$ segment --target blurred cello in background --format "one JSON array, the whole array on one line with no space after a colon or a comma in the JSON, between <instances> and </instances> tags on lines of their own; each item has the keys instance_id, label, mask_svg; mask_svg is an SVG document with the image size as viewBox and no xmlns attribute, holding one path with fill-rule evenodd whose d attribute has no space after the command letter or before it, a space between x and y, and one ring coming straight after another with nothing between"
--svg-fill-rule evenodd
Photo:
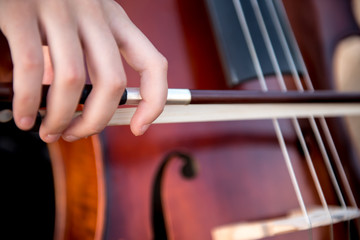
<instances>
[{"instance_id":1,"label":"blurred cello in background","mask_svg":"<svg viewBox=\"0 0 360 240\"><path fill-rule=\"evenodd\" d=\"M309 154L328 205L339 205L343 201L353 206L351 196L339 198L327 172L327 167L323 160L324 152L313 131L312 118L299 120L267 120L197 123L185 123L153 125L143 137L133 137L126 126L108 128L100 137L103 147L101 151L99 139L94 137L71 144L61 142L48 146L54 175L55 197L55 239L207 239L216 238L215 229L227 229L228 224L252 221L257 223L263 219L270 219L285 215L302 204L296 194L283 156L290 157L305 208L323 204L308 168ZM163 0L149 1L119 1L131 18L169 60L169 87L174 88L207 89L260 89L264 86L272 91L282 89L271 59L271 54L267 55L269 69L264 76L257 74L253 55L246 60L254 69L245 79L229 77L228 65L218 34L214 14L210 4L223 1L201 1ZM315 89L334 89L333 64L334 50L340 40L359 31L352 14L350 1L283 1ZM327 121L354 194L355 203L359 198L359 190L355 187L359 182L359 164L341 119L328 119ZM300 231L293 231L270 239L325 239L347 237L358 240L358 224L353 221ZM289 65L284 78L286 89L297 89ZM179 171L183 165L181 159L191 163L185 175L194 177L187 180ZM306 71L299 60L295 67L302 77L301 83L306 82ZM325 150L332 163L333 159L330 147L325 143ZM282 143L274 129L274 125L280 125ZM137 75L127 68L128 79L137 79ZM254 1L239 1L241 8L244 4L253 7ZM303 142L296 129L297 123L302 130ZM259 26L262 18L252 12ZM286 147L287 153L280 151L279 142ZM232 13L240 13L234 2ZM259 40L266 48L266 36ZM241 16L237 23L240 30L244 29L240 22ZM340 183L341 193L347 187ZM247 48L251 48L246 41L241 43ZM264 77L266 85L257 81ZM240 236L228 239L244 239ZM311 90L308 84L304 90ZM320 135L327 134L320 129ZM137 82L129 82L135 87ZM319 119L316 125L322 125ZM265 233L263 237L271 237Z\"/></svg>"},{"instance_id":2,"label":"blurred cello in background","mask_svg":"<svg viewBox=\"0 0 360 240\"><path fill-rule=\"evenodd\" d=\"M175 161L168 165L164 175L161 193L168 239L209 239L214 228L226 224L273 217L287 213L298 205L271 121L208 123L191 123L175 125L154 125L147 134L140 139L134 138L120 127L104 133L108 148L106 164L108 170L110 202L119 204L117 208L110 211L107 234L110 238L131 239L148 239L154 236L161 240L165 235L157 235L151 222L156 214L149 204L151 200L154 177L158 167L168 157L168 153L175 151L191 155L199 166L199 172L196 178L188 181L178 173L182 161ZM168 59L169 63L169 86L176 88L211 89L229 89L224 73L211 28L208 21L209 18L205 3L201 1L166 1L137 3L121 2L136 24L141 28ZM339 40L353 34L358 34L358 30L351 13L350 1L335 1L327 2L303 1L299 3L283 1L287 10L306 63L315 89L333 88L332 58L334 49ZM281 126L307 206L321 204L311 180L302 151L298 147L298 141L291 123L285 121ZM358 163L349 144L344 144L347 138L342 128L338 124L332 134L344 149L338 150L342 160L348 159L346 169L355 171L354 183L358 182ZM318 174L323 173L322 157L309 125L302 126ZM328 202L334 204L338 201L331 186L323 186ZM326 238L330 236L329 226L313 232L314 238ZM254 80L230 88L253 89L259 86ZM295 239L297 233L300 240L309 236L307 230L282 237ZM266 79L272 90L277 88L276 79ZM148 18L153 21L143 21L147 13L160 12ZM319 176L323 185L329 180L327 176ZM137 156L131 154L134 147L141 150ZM113 193L118 182L125 183ZM120 134L124 140L119 144L116 140ZM130 217L125 217L128 210L132 213ZM130 79L133 73L128 71Z\"/></svg>"}]
</instances>

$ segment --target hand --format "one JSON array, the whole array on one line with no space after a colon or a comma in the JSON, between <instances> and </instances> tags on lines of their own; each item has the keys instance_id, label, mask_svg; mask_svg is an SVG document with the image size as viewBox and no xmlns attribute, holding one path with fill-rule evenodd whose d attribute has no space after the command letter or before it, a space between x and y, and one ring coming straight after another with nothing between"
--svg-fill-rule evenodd
<instances>
[{"instance_id":1,"label":"hand","mask_svg":"<svg viewBox=\"0 0 360 240\"><path fill-rule=\"evenodd\" d=\"M134 135L141 135L162 111L166 101L167 87L167 61L131 21L121 7L114 0L0 0L0 28L9 43L13 65L13 84L14 90L13 109L15 122L20 129L26 130L32 128L39 107L42 81L45 76L53 76L49 93L47 97L47 111L39 131L40 137L46 142L54 142L61 136L68 141L72 141L98 133L107 125L117 107L118 103L126 85L126 78L121 60L120 53L133 69L139 72L141 77L140 84L140 91L142 99L130 123L131 130ZM81 92L85 82L87 72L93 86L93 90L85 103L82 115L74 119L72 117L76 109ZM44 57L43 45L48 45L49 58ZM46 59L51 59L51 64L46 64Z\"/></svg>"}]
</instances>

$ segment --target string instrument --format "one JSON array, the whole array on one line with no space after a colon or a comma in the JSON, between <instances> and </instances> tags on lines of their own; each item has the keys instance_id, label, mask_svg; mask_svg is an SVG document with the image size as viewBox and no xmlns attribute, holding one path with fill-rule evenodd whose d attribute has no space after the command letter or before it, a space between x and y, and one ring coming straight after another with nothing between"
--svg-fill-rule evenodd
<instances>
[{"instance_id":1,"label":"string instrument","mask_svg":"<svg viewBox=\"0 0 360 240\"><path fill-rule=\"evenodd\" d=\"M350 113L348 109L344 110L343 105L351 107L354 114L358 114L358 95L338 94L330 93L330 97L320 98L328 93L316 90L334 89L331 59L336 44L343 38L351 34L358 34L358 28L354 22L349 1L283 1L307 68L302 65L302 59L297 56L294 65L277 71L272 60L272 48L266 40L266 31L259 31L268 60L266 71L261 71L262 64L255 63L263 60L254 54L251 35L248 31L243 8L246 4L251 7L256 24L261 26L262 16L256 14L257 4L272 4L272 1L233 1L232 10L238 18L236 22L244 37L243 47L249 50L248 57L252 70L244 77L238 77L242 72L224 55L223 40L213 36L220 30L212 6L223 1L205 1L160 0L148 2L139 1L120 1L122 5L135 22L167 58L169 62L169 86L178 89L206 89L210 91L190 92L191 97L197 95L197 104L180 102L167 106L159 122L187 122L153 125L143 137L133 137L127 126L108 127L100 136L81 140L71 144L61 141L48 146L54 181L54 213L54 239L254 239L266 237L273 239L341 239L346 238L359 239L359 227L356 218L360 215L357 207L359 192L356 187L359 182L359 161L355 156L341 119L321 117ZM256 104L275 104L261 107L257 112L264 117L252 116L239 120L245 113L234 116L244 104L244 94L248 105L243 111L254 110ZM119 115L114 117L113 125L126 124L132 112L132 107L119 108ZM312 102L302 110L296 109L291 113L289 108L279 115L277 107L285 102L295 108L296 103ZM324 105L308 113L314 102L335 105L334 101L342 105L336 110L331 106L329 112L320 112ZM228 112L226 119L217 119L225 105L232 107ZM136 74L129 68L127 72L130 79L136 79ZM288 215L295 209L300 209L300 214ZM332 176L342 179L337 184ZM304 95L293 94L297 89ZM189 108L193 108L192 112L183 112ZM218 90L235 90L220 93ZM243 93L237 101L239 90ZM296 44L291 51L297 52ZM337 151L332 147L332 143L337 146ZM199 120L192 119L195 114ZM234 76L230 74L239 70ZM280 5L276 5L279 13Z\"/></svg>"}]
</instances>

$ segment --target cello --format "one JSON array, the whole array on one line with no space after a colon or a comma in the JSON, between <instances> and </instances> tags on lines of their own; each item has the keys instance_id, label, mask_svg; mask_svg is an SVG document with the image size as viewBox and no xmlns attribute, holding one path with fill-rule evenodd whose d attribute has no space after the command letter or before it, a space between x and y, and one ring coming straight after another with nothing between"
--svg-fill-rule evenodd
<instances>
[{"instance_id":1,"label":"cello","mask_svg":"<svg viewBox=\"0 0 360 240\"><path fill-rule=\"evenodd\" d=\"M182 125L176 130L173 125L155 126L140 142L137 140L131 141L131 136L126 136L127 147L121 148L112 144L120 133L115 131L105 132L109 144L113 146L109 152L110 159L117 159L115 170L112 165L110 172L116 181L123 175L121 182L126 182L129 187L113 195L116 202L123 202L126 206L110 217L110 228L116 229L116 222L123 222L119 216L124 216L126 209L133 209L134 213L145 211L141 217L133 215L121 229L109 233L110 238L138 239L151 238L154 231L150 223L152 213L149 207L151 189L156 168L169 155L158 152L167 153L173 150L191 154L199 166L199 172L196 178L186 181L178 172L182 162L176 160L167 166L163 181L162 195L168 239L209 239L211 230L221 224L260 219L284 214L298 205L293 193L291 198L288 193L293 192L271 123L259 121L254 127L255 122L207 123L198 124L194 123ZM127 3L131 6L124 5L131 16L143 18L146 10L158 7L170 8L161 12L168 13L154 17L154 22L136 23L144 29L150 29L146 34L160 46L165 46L161 50L167 57L170 64L178 67L169 70L170 86L180 88L215 89L227 89L216 49L216 44L208 39L212 36L210 28L206 28L207 14L202 3L179 1L175 3L162 2L157 6L143 4L144 12L139 10L136 3ZM315 89L324 89L327 81L331 80L330 60L313 54L320 54L313 49L323 49L321 40L335 41L321 36L316 45L306 48L306 40L313 36L317 36L307 29L305 35L298 33L305 43L300 44L305 50L305 60L310 61L317 58L315 67L324 69L315 74L313 69L308 69L313 79L318 79ZM291 3L285 1L288 10L293 10L292 24L304 24L317 32L322 33L313 22L316 18L325 18L316 15L322 3L304 2L291 8ZM299 181L306 185L308 174L304 160L294 133L288 124L289 128L285 127L286 141L292 143L291 154L300 172L295 175L305 177ZM167 32L171 39L163 43L164 39L155 35L157 31L164 31L164 24L169 25L176 14L169 14L173 8L179 9L180 18L182 25L178 32L172 25ZM185 33L185 51L173 46L179 41L179 32ZM130 151L126 154L122 149L131 149L134 145L142 149L140 156L132 157ZM352 150L345 144L341 144L348 149L343 150L341 159L351 159ZM324 233L313 231L314 238L330 238L328 228ZM313 188L309 188L308 202L316 202ZM311 145L312 151L319 147L310 133ZM302 239L308 237L308 232L302 230L297 238ZM352 16L348 12L350 7L347 1L343 16ZM251 81L241 85L244 89L253 87ZM304 10L299 19L295 17L300 8ZM132 176L126 174L125 168L134 170ZM190 66L183 67L182 57L186 63L191 62ZM295 233L282 237L295 239ZM328 49L333 49L335 42L328 43ZM317 160L317 169L325 168ZM139 223L139 219L148 219L148 223ZM189 67L192 71L192 75L185 75ZM311 39L307 44L314 44L315 40ZM335 0L333 8L339 9ZM349 33L357 33L355 27ZM171 59L170 51L176 52ZM347 138L335 137L335 139L342 140ZM155 141L156 136L160 138L159 142ZM313 154L320 158L319 152ZM176 33L170 35L170 29ZM129 199L122 199L125 194ZM309 17L310 12L316 16ZM145 187L146 191L138 189ZM277 192L273 192L275 185ZM326 191L333 191L325 187ZM111 218L114 223L111 227ZM164 129L163 133L158 128Z\"/></svg>"},{"instance_id":2,"label":"cello","mask_svg":"<svg viewBox=\"0 0 360 240\"><path fill-rule=\"evenodd\" d=\"M151 191L158 166L165 160L191 155L199 166L197 177L188 181L178 174L181 162L173 161L166 169L162 189L162 198L168 239L209 239L211 230L220 225L249 220L255 220L282 215L298 206L275 134L270 122L263 120L225 123L192 123L173 125L154 125L145 136L140 138L132 137L126 127L117 127L103 133L101 137L105 144L104 167L98 166L96 171L106 173L106 190L99 181L100 197L106 193L106 203L100 198L99 218L95 222L98 237L108 239L151 239L156 231L151 225L151 216L159 213L151 211ZM160 1L140 4L133 1L121 3L134 20L167 57L171 65L178 66L169 72L170 86L174 87L206 89L227 89L224 79L214 42L209 41L210 32L202 2ZM304 186L311 182L305 165L304 154L298 147L296 136L289 122L285 121L281 124L286 141L290 146L290 154L297 167L296 175ZM67 238L85 239L78 236L79 227L73 224L82 225L80 220L73 220L60 230L65 230ZM319 203L313 186L306 188L304 195L308 205ZM163 15L154 16L153 22L141 20L150 9L165 9L178 11L162 11ZM314 229L312 235L316 238L327 238L330 234L327 228L318 231ZM319 157L316 142L310 132L308 142L313 150L311 154ZM302 239L310 234L306 231L286 235L285 239L298 237ZM318 75L319 79L331 79L328 71L322 70ZM332 189L326 187L327 195L331 195L330 202L337 202ZM350 159L351 150L347 149L342 152L342 159ZM165 40L162 34L156 37L156 33L163 33L165 29L173 32ZM241 85L241 89L252 88L253 81ZM74 189L81 189L88 185L83 182ZM63 153L69 153L71 148L65 145ZM101 229L101 220L106 222L106 229ZM330 66L320 61L324 58L318 57L323 68ZM56 146L50 146L50 152L56 153ZM307 6L312 5L309 0L309 5L301 3L303 8L308 10ZM316 74L309 70L311 77L316 79ZM322 162L317 161L318 168L323 168ZM69 179L66 186L72 185L73 181ZM76 191L65 196L76 196ZM134 156L134 148L140 150ZM305 60L314 58L305 55ZM346 139L346 137L337 137L334 139ZM128 70L129 76L135 76ZM53 168L60 169L53 163ZM94 141L93 146L100 145ZM177 154L171 155L175 149ZM72 219L66 216L65 220Z\"/></svg>"}]
</instances>

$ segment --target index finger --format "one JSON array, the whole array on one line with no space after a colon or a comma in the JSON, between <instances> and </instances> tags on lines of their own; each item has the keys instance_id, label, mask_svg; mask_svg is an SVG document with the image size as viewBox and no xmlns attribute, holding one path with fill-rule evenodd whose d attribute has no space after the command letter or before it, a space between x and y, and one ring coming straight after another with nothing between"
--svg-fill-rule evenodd
<instances>
[{"instance_id":1,"label":"index finger","mask_svg":"<svg viewBox=\"0 0 360 240\"><path fill-rule=\"evenodd\" d=\"M10 18L5 29L3 29L10 46L14 67L14 97L13 101L14 117L16 123L18 127L24 130L31 128L34 123L38 108L39 108L41 92L41 83L43 76L43 55L40 34L36 19L33 14L33 11L25 6L17 8L17 14L6 16Z\"/></svg>"},{"instance_id":2,"label":"index finger","mask_svg":"<svg viewBox=\"0 0 360 240\"><path fill-rule=\"evenodd\" d=\"M138 71L141 77L140 88L140 92L142 99L136 111L131 120L130 126L134 135L142 135L153 121L160 115L166 102L167 94L167 61L157 50L139 29L134 25L120 6L115 3L116 6L108 7L111 29L117 42L120 46L120 50L125 59L131 67Z\"/></svg>"}]
</instances>

